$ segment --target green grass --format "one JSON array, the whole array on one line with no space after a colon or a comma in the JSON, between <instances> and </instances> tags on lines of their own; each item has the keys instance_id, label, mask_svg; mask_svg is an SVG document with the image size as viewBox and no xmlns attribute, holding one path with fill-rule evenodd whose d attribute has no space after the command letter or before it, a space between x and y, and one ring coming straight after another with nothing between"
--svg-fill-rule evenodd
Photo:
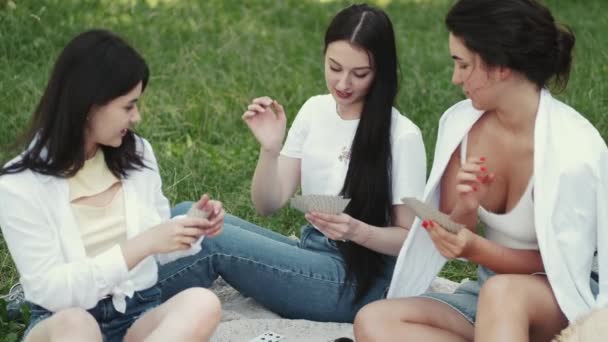
<instances>
[{"instance_id":1,"label":"green grass","mask_svg":"<svg viewBox=\"0 0 608 342\"><path fill-rule=\"evenodd\" d=\"M291 120L307 97L326 92L323 76L322 54L324 30L331 17L347 3L343 2L289 0L260 0L252 1L218 0L197 1L127 0L84 1L70 0L0 0L0 160L5 161L18 152L9 147L25 127L47 81L52 64L67 41L83 30L94 27L108 28L123 35L145 56L152 69L151 81L142 100L143 123L137 130L153 144L161 167L165 193L173 203L196 198L205 191L222 200L229 212L286 234L295 233L304 220L292 210L286 209L268 219L255 215L249 196L250 181L257 158L258 146L240 117L249 100L259 95L271 95L283 103ZM452 0L405 1L382 1L395 26L401 70L401 84L396 106L419 125L423 131L430 165L435 141L437 121L443 111L462 97L461 91L450 84L452 64L447 49L447 34L442 21ZM545 1L560 21L568 23L577 35L576 60L569 87L558 97L576 108L591 120L605 137L608 133L605 115L608 111L608 23L606 0L589 0L578 2L567 0ZM0 237L0 293L7 291L17 276L4 242ZM443 274L456 281L474 275L472 266L450 263ZM20 327L5 325L0 316L0 341L13 341Z\"/></svg>"}]
</instances>

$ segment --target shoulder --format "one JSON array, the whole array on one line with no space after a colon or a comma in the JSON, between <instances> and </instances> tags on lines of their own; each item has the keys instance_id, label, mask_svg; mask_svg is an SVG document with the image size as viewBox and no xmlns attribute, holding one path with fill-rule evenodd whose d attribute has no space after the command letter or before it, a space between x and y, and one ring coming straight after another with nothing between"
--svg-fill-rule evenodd
<instances>
[{"instance_id":1,"label":"shoulder","mask_svg":"<svg viewBox=\"0 0 608 342\"><path fill-rule=\"evenodd\" d=\"M464 115L477 114L481 112L474 108L471 100L467 99L458 102L453 105L444 112L441 117L439 123L440 126L444 125L448 125L454 122L460 121L460 120L465 118Z\"/></svg>"},{"instance_id":2,"label":"shoulder","mask_svg":"<svg viewBox=\"0 0 608 342\"><path fill-rule=\"evenodd\" d=\"M552 97L548 115L550 122L552 147L559 150L560 160L570 167L574 167L578 168L583 165L595 164L596 165L603 159L607 152L607 147L605 142L601 135L591 122L575 109L564 103Z\"/></svg>"},{"instance_id":3,"label":"shoulder","mask_svg":"<svg viewBox=\"0 0 608 342\"><path fill-rule=\"evenodd\" d=\"M53 176L50 176L39 174L28 169L15 173L7 174L0 176L0 196L8 195L13 196L16 194L32 194L38 191L38 185L41 181L53 178Z\"/></svg>"},{"instance_id":4,"label":"shoulder","mask_svg":"<svg viewBox=\"0 0 608 342\"><path fill-rule=\"evenodd\" d=\"M331 94L321 94L310 97L303 105L304 106L308 107L323 108L331 108L335 107L335 101L332 96Z\"/></svg>"},{"instance_id":5,"label":"shoulder","mask_svg":"<svg viewBox=\"0 0 608 342\"><path fill-rule=\"evenodd\" d=\"M565 131L576 133L582 133L586 134L599 135L599 133L592 123L575 109L557 99L552 98L550 103L551 103L550 111L549 115L553 118L573 126L567 127L563 127Z\"/></svg>"},{"instance_id":6,"label":"shoulder","mask_svg":"<svg viewBox=\"0 0 608 342\"><path fill-rule=\"evenodd\" d=\"M136 146L136 150L137 154L141 156L144 163L148 166L156 167L157 160L152 146L149 141L142 137L136 134L135 136ZM149 165L150 162L154 165Z\"/></svg>"},{"instance_id":7,"label":"shoulder","mask_svg":"<svg viewBox=\"0 0 608 342\"><path fill-rule=\"evenodd\" d=\"M336 105L333 97L329 94L325 94L323 95L316 95L309 98L305 102L301 107L299 113L298 111L298 116L303 117L309 117L320 116L325 111L331 110L335 110Z\"/></svg>"},{"instance_id":8,"label":"shoulder","mask_svg":"<svg viewBox=\"0 0 608 342\"><path fill-rule=\"evenodd\" d=\"M391 134L394 140L399 140L407 136L416 136L422 138L422 134L420 128L412 121L406 116L400 113L397 109L393 107L392 109L391 118L392 121L391 126Z\"/></svg>"}]
</instances>

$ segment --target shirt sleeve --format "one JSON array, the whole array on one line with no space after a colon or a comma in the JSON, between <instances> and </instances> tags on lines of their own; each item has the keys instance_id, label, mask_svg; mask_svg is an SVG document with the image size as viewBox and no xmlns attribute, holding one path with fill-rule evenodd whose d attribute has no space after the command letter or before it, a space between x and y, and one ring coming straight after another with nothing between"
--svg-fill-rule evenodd
<instances>
[{"instance_id":1,"label":"shirt sleeve","mask_svg":"<svg viewBox=\"0 0 608 342\"><path fill-rule=\"evenodd\" d=\"M48 216L47 208L40 198L29 180L5 179L5 182L0 182L0 225L3 235L21 278L27 300L54 312L65 308L74 307L89 309L95 306L99 300L111 293L113 287L128 278L128 270L120 246L116 246L94 257L86 257L77 261L67 262L62 247L62 240L70 237L60 237L53 221ZM21 177L15 175L3 177Z\"/></svg>"},{"instance_id":2,"label":"shirt sleeve","mask_svg":"<svg viewBox=\"0 0 608 342\"><path fill-rule=\"evenodd\" d=\"M598 185L596 189L596 204L597 226L596 246L598 253L599 277L599 292L596 301L596 308L608 307L608 244L606 243L608 240L608 153L604 148L598 164L599 168Z\"/></svg>"},{"instance_id":3,"label":"shirt sleeve","mask_svg":"<svg viewBox=\"0 0 608 342\"><path fill-rule=\"evenodd\" d=\"M314 97L306 101L297 114L289 130L288 135L282 150L281 151L281 155L293 158L301 159L303 155L303 146L310 130L311 120L311 116L314 110Z\"/></svg>"},{"instance_id":4,"label":"shirt sleeve","mask_svg":"<svg viewBox=\"0 0 608 342\"><path fill-rule=\"evenodd\" d=\"M406 197L413 197L421 199L423 195L426 178L426 154L422 136L419 130L411 130L399 135L393 142L392 156L393 160L392 176L393 198L393 205L402 204L401 198Z\"/></svg>"}]
</instances>

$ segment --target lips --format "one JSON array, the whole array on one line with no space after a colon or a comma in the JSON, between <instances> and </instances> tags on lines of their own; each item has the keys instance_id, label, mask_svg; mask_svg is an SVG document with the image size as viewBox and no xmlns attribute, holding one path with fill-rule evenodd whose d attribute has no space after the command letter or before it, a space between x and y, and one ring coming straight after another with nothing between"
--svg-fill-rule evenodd
<instances>
[{"instance_id":1,"label":"lips","mask_svg":"<svg viewBox=\"0 0 608 342\"><path fill-rule=\"evenodd\" d=\"M347 99L352 96L352 93L343 92L336 90L335 89L336 94L339 98L346 99Z\"/></svg>"}]
</instances>

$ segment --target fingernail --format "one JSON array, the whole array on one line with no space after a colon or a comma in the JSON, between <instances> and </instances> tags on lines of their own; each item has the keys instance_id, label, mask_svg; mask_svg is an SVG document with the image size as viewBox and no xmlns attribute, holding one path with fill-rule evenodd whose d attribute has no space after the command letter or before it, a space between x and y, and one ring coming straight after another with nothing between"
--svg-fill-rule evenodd
<instances>
[{"instance_id":1,"label":"fingernail","mask_svg":"<svg viewBox=\"0 0 608 342\"><path fill-rule=\"evenodd\" d=\"M488 169L487 168L483 166L479 169L483 172L484 172Z\"/></svg>"},{"instance_id":2,"label":"fingernail","mask_svg":"<svg viewBox=\"0 0 608 342\"><path fill-rule=\"evenodd\" d=\"M478 181L483 181L484 177L480 175L478 175L477 178Z\"/></svg>"},{"instance_id":3,"label":"fingernail","mask_svg":"<svg viewBox=\"0 0 608 342\"><path fill-rule=\"evenodd\" d=\"M479 189L475 186L473 186L473 191L477 191Z\"/></svg>"},{"instance_id":4,"label":"fingernail","mask_svg":"<svg viewBox=\"0 0 608 342\"><path fill-rule=\"evenodd\" d=\"M486 160L486 158L485 157L481 157L480 159L482 162Z\"/></svg>"},{"instance_id":5,"label":"fingernail","mask_svg":"<svg viewBox=\"0 0 608 342\"><path fill-rule=\"evenodd\" d=\"M422 223L422 227L426 229L428 227L428 223L425 219Z\"/></svg>"},{"instance_id":6,"label":"fingernail","mask_svg":"<svg viewBox=\"0 0 608 342\"><path fill-rule=\"evenodd\" d=\"M430 227L434 227L434 222L430 220L428 222L428 226Z\"/></svg>"}]
</instances>

